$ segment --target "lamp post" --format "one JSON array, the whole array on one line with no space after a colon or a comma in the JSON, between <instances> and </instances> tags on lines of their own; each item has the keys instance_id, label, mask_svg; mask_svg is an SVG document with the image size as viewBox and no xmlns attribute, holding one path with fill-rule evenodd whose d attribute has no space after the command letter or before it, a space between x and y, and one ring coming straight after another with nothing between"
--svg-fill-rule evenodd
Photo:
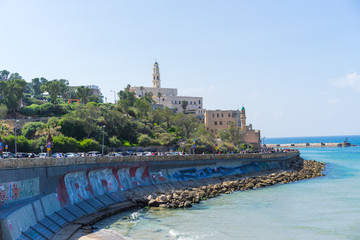
<instances>
[{"instance_id":1,"label":"lamp post","mask_svg":"<svg viewBox=\"0 0 360 240\"><path fill-rule=\"evenodd\" d=\"M104 139L105 127L107 126L103 125L103 132L102 145L102 155L104 155Z\"/></svg>"},{"instance_id":2,"label":"lamp post","mask_svg":"<svg viewBox=\"0 0 360 240\"><path fill-rule=\"evenodd\" d=\"M14 126L15 124L15 156L17 153L17 124L19 121L20 120L16 120Z\"/></svg>"},{"instance_id":3,"label":"lamp post","mask_svg":"<svg viewBox=\"0 0 360 240\"><path fill-rule=\"evenodd\" d=\"M115 90L111 90L109 91L114 92L114 104L116 104L116 91Z\"/></svg>"}]
</instances>

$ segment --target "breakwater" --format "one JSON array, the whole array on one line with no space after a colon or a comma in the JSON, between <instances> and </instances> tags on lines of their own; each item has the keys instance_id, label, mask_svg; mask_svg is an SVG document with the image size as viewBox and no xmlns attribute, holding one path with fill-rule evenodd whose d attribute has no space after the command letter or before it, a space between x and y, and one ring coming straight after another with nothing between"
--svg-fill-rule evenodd
<instances>
[{"instance_id":1,"label":"breakwater","mask_svg":"<svg viewBox=\"0 0 360 240\"><path fill-rule=\"evenodd\" d=\"M132 207L131 203L143 204L143 198L155 193L154 197L159 197L158 193L189 187L195 182L200 186L220 178L236 175L242 175L293 169L301 161L298 151L283 153L261 154L206 155L166 156L116 157L96 157L52 159L5 159L0 162L0 205L1 235L3 239L51 239L73 223L100 211L104 211L117 204L127 207ZM74 228L82 226L78 223ZM61 239L67 239L64 234Z\"/></svg>"},{"instance_id":2,"label":"breakwater","mask_svg":"<svg viewBox=\"0 0 360 240\"><path fill-rule=\"evenodd\" d=\"M322 172L325 167L324 163L309 160L305 161L297 161L298 166L290 170L283 170L271 173L261 173L248 176L235 175L224 178L223 177L211 179L207 183L195 182L189 182L188 186L177 188L173 190L162 192L158 191L148 195L137 195L131 192L128 195L129 199L141 205L147 205L156 207L171 208L191 207L193 203L198 203L202 200L215 197L221 194L228 194L237 191L244 191L274 185L279 183L284 184L301 180L324 176Z\"/></svg>"},{"instance_id":3,"label":"breakwater","mask_svg":"<svg viewBox=\"0 0 360 240\"><path fill-rule=\"evenodd\" d=\"M344 147L357 146L345 141L341 143L322 143L324 142L318 143L294 143L276 144L266 144L265 146L269 148L307 148L330 147Z\"/></svg>"}]
</instances>

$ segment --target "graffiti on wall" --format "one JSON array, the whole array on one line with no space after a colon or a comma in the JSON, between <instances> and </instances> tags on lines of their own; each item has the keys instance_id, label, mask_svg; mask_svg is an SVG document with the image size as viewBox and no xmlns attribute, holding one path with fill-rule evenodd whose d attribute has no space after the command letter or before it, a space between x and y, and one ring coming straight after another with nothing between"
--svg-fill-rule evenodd
<instances>
[{"instance_id":1,"label":"graffiti on wall","mask_svg":"<svg viewBox=\"0 0 360 240\"><path fill-rule=\"evenodd\" d=\"M220 166L212 167L208 167L201 169L194 168L182 169L176 171L168 177L178 181L190 180L195 179L212 177L228 175L248 173L251 172L258 172L267 169L271 168L270 163L266 162L254 162L252 163L246 164L234 167L228 167ZM276 167L278 166L273 166Z\"/></svg>"},{"instance_id":2,"label":"graffiti on wall","mask_svg":"<svg viewBox=\"0 0 360 240\"><path fill-rule=\"evenodd\" d=\"M60 202L63 207L74 204L78 202L108 193L123 191L134 188L173 181L181 181L204 178L229 175L239 174L262 171L266 169L281 168L281 162L253 162L240 165L233 165L225 164L225 166L203 167L205 168L195 167L191 168L161 169L154 171L149 171L149 164L145 163L141 165L124 167L111 167L71 172L64 175L60 180L57 191Z\"/></svg>"},{"instance_id":3,"label":"graffiti on wall","mask_svg":"<svg viewBox=\"0 0 360 240\"><path fill-rule=\"evenodd\" d=\"M61 178L57 191L61 205L66 206L72 204L101 195L108 193L127 190L128 189L135 188L141 186L147 186L152 184L151 181L147 163L139 166L123 167L111 167L98 169L77 171L75 172L70 172L66 174Z\"/></svg>"},{"instance_id":4,"label":"graffiti on wall","mask_svg":"<svg viewBox=\"0 0 360 240\"><path fill-rule=\"evenodd\" d=\"M5 183L0 183L0 206L4 206L10 203L29 198L35 196L39 194L39 178L31 178L33 179L28 179L24 180Z\"/></svg>"}]
</instances>

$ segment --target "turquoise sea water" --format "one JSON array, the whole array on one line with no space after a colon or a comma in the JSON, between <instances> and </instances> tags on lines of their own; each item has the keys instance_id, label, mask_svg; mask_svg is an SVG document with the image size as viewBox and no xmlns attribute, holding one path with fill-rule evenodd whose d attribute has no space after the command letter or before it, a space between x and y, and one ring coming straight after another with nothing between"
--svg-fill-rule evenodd
<instances>
[{"instance_id":1,"label":"turquoise sea water","mask_svg":"<svg viewBox=\"0 0 360 240\"><path fill-rule=\"evenodd\" d=\"M360 147L350 147L346 148L306 148L300 149L303 159L312 159L326 163L326 176L314 179L242 192L236 192L232 194L220 196L194 205L188 209L158 209L142 210L120 214L107 219L96 225L101 228L105 228L109 231L121 234L130 239L268 239L360 239ZM350 136L349 142L360 145L360 136ZM323 137L323 142L337 142L339 141L330 137ZM294 138L288 140L295 143L301 140ZM121 219L124 215L129 216L127 220ZM275 143L288 143L282 141Z\"/></svg>"}]
</instances>

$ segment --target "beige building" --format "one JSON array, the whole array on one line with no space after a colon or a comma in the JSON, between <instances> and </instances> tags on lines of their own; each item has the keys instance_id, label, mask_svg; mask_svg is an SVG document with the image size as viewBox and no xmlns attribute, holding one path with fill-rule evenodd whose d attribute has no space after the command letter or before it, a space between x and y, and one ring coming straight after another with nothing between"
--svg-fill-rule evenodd
<instances>
[{"instance_id":1,"label":"beige building","mask_svg":"<svg viewBox=\"0 0 360 240\"><path fill-rule=\"evenodd\" d=\"M205 119L204 123L207 130L213 133L217 136L222 131L228 129L230 124L232 123L240 128L241 132L241 140L240 138L241 143L248 143L253 145L254 147L259 149L261 144L260 139L260 130L256 130L252 129L252 124L246 125L246 116L245 109L246 108L242 107L241 111L237 110L205 110Z\"/></svg>"},{"instance_id":2,"label":"beige building","mask_svg":"<svg viewBox=\"0 0 360 240\"><path fill-rule=\"evenodd\" d=\"M172 109L177 109L178 113L183 111L183 108L181 106L182 101L187 101L188 103L186 110L195 110L198 115L200 113L204 111L197 111L203 109L203 98L201 97L182 96L178 96L178 90L174 88L161 88L161 81L160 77L159 64L155 61L153 69L153 74L152 79L153 87L130 87L130 91L133 91L138 98L142 97L147 93L152 93L153 98L156 102ZM160 92L160 97L158 96Z\"/></svg>"}]
</instances>

